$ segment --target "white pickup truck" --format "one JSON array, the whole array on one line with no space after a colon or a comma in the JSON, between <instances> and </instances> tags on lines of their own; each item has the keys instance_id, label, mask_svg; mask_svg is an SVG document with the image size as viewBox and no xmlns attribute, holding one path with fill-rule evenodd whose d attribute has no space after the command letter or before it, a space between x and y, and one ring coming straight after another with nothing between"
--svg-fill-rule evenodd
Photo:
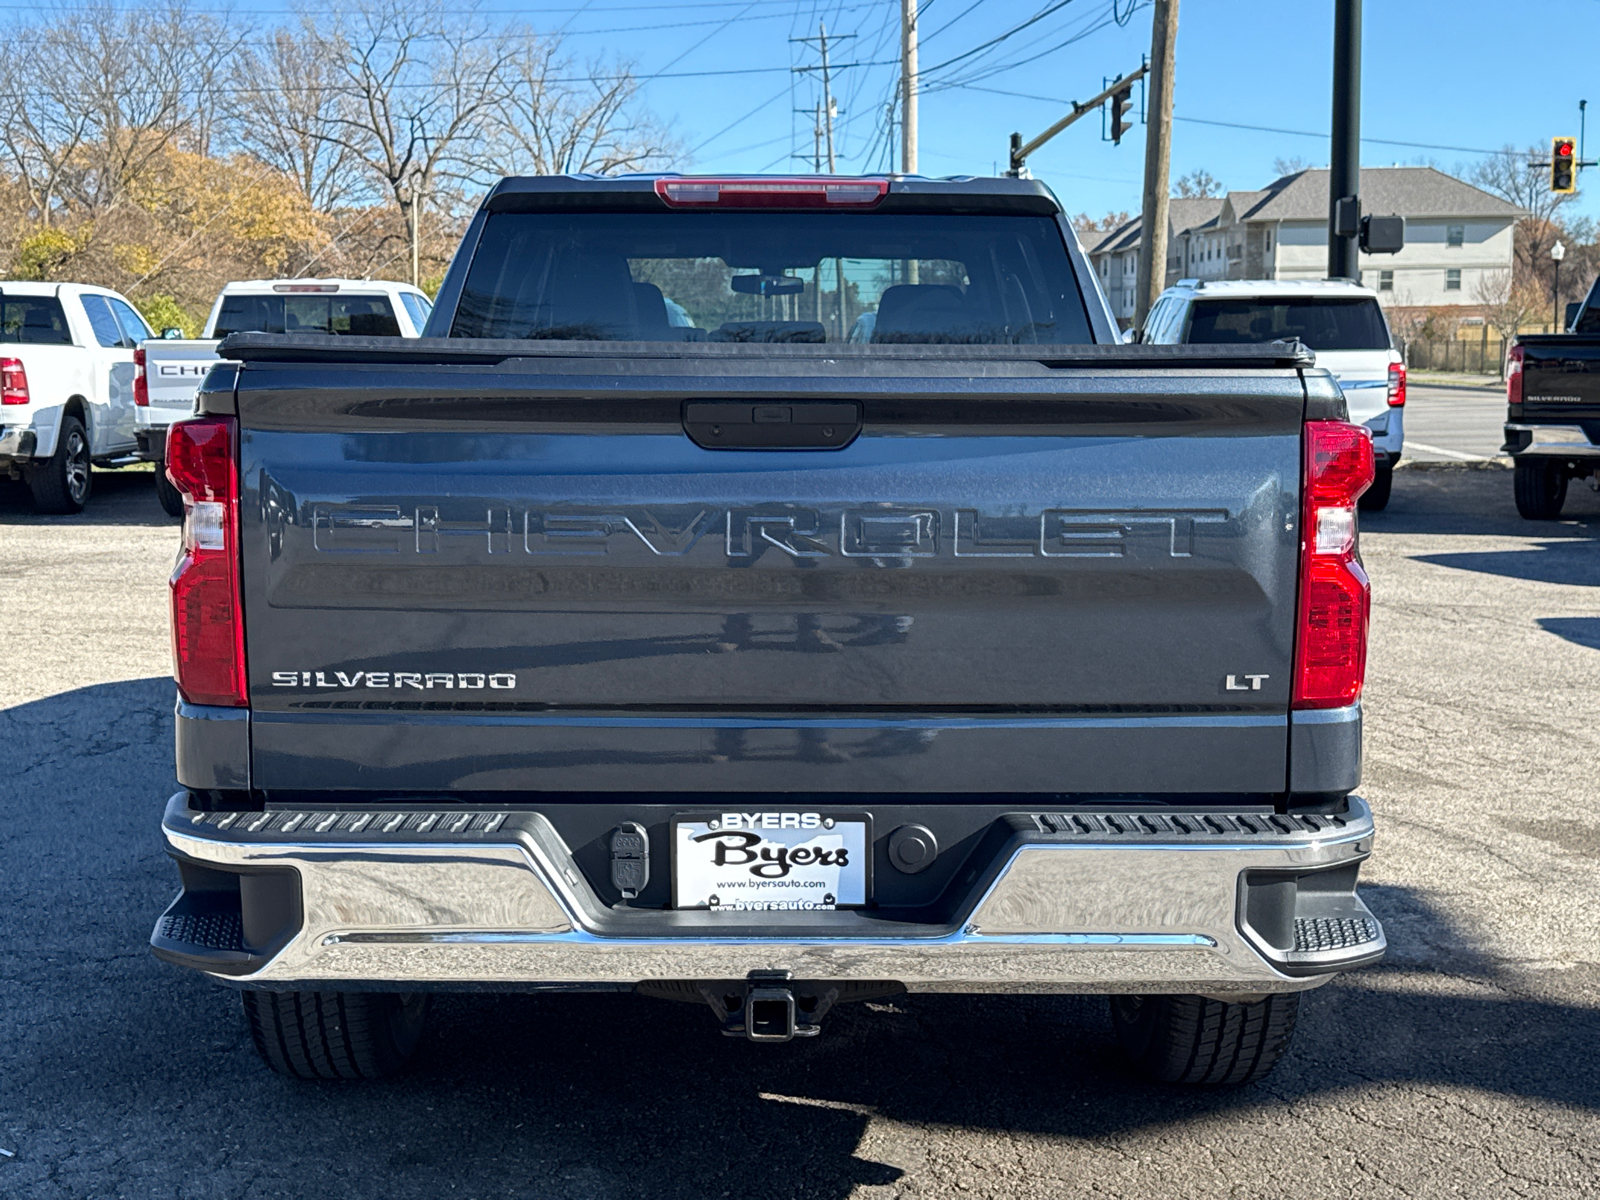
<instances>
[{"instance_id":1,"label":"white pickup truck","mask_svg":"<svg viewBox=\"0 0 1600 1200\"><path fill-rule=\"evenodd\" d=\"M122 465L136 461L136 347L151 336L148 325L126 299L112 290L79 284L8 281L0 283L0 476L27 481L39 511L60 514L80 512L90 498L93 466Z\"/></svg>"},{"instance_id":2,"label":"white pickup truck","mask_svg":"<svg viewBox=\"0 0 1600 1200\"><path fill-rule=\"evenodd\" d=\"M188 340L170 336L178 331L167 330L162 338L146 341L134 355L140 380L135 433L140 458L163 464L167 427L174 421L191 415L197 389L218 358L216 347L229 333L250 332L419 337L432 306L425 293L411 285L384 281L338 279L244 280L227 284L215 302L200 339ZM175 518L183 515L182 497L161 469L157 473L157 489L164 509Z\"/></svg>"}]
</instances>

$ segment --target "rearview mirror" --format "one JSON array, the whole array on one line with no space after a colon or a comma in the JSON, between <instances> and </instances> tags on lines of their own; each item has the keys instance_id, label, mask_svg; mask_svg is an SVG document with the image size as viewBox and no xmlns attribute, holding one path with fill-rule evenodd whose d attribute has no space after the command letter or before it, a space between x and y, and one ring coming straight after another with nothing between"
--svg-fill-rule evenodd
<instances>
[{"instance_id":1,"label":"rearview mirror","mask_svg":"<svg viewBox=\"0 0 1600 1200\"><path fill-rule=\"evenodd\" d=\"M735 275L730 280L730 287L736 293L761 296L791 295L804 293L805 281L799 278L785 275L761 275Z\"/></svg>"}]
</instances>

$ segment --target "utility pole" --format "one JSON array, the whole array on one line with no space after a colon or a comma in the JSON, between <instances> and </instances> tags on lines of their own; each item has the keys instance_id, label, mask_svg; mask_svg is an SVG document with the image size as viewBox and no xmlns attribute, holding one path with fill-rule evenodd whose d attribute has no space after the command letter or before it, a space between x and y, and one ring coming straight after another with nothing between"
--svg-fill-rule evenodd
<instances>
[{"instance_id":1,"label":"utility pole","mask_svg":"<svg viewBox=\"0 0 1600 1200\"><path fill-rule=\"evenodd\" d=\"M1155 0L1150 61L1150 112L1147 135L1141 238L1139 253L1134 327L1139 330L1164 287L1166 270L1171 137L1178 10L1178 0Z\"/></svg>"},{"instance_id":2,"label":"utility pole","mask_svg":"<svg viewBox=\"0 0 1600 1200\"><path fill-rule=\"evenodd\" d=\"M420 180L416 175L412 177L412 201L409 215L411 250L411 282L414 287L420 287L419 241L420 233L420 217L419 213L421 197Z\"/></svg>"},{"instance_id":3,"label":"utility pole","mask_svg":"<svg viewBox=\"0 0 1600 1200\"><path fill-rule=\"evenodd\" d=\"M901 83L902 137L901 172L907 174L918 174L918 0L902 0L902 78Z\"/></svg>"},{"instance_id":4,"label":"utility pole","mask_svg":"<svg viewBox=\"0 0 1600 1200\"><path fill-rule=\"evenodd\" d=\"M820 146L826 145L826 158L829 173L835 173L837 168L833 135L834 120L840 113L831 94L831 70L829 56L829 42L855 38L855 34L835 35L831 40L823 23L819 22L819 37L815 39L806 37L791 38L790 41L809 45L813 41L819 42L820 66L803 66L792 68L795 73L820 70L822 74L823 95L821 104L817 110L817 119L814 127L819 148L815 155L816 169L820 174L822 157Z\"/></svg>"},{"instance_id":5,"label":"utility pole","mask_svg":"<svg viewBox=\"0 0 1600 1200\"><path fill-rule=\"evenodd\" d=\"M833 133L834 103L831 93L831 82L828 52L828 40L824 23L819 22L820 55L823 81L823 92L824 114L826 122L826 140L828 169L829 175L837 173Z\"/></svg>"},{"instance_id":6,"label":"utility pole","mask_svg":"<svg viewBox=\"0 0 1600 1200\"><path fill-rule=\"evenodd\" d=\"M814 146L813 161L814 173L821 174L822 170L823 121L822 112L822 103L820 99L816 102L814 118Z\"/></svg>"},{"instance_id":7,"label":"utility pole","mask_svg":"<svg viewBox=\"0 0 1600 1200\"><path fill-rule=\"evenodd\" d=\"M1360 233L1359 169L1362 0L1336 0L1331 133L1328 278L1360 280L1358 244Z\"/></svg>"}]
</instances>

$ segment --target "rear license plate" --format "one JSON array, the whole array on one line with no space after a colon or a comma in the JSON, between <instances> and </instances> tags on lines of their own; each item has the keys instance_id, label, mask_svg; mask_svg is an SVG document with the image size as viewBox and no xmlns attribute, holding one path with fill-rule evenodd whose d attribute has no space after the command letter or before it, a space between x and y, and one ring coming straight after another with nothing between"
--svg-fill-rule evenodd
<instances>
[{"instance_id":1,"label":"rear license plate","mask_svg":"<svg viewBox=\"0 0 1600 1200\"><path fill-rule=\"evenodd\" d=\"M815 911L866 905L871 890L871 821L865 814L791 813L706 813L677 817L672 824L673 905L677 908L698 908L719 911Z\"/></svg>"}]
</instances>

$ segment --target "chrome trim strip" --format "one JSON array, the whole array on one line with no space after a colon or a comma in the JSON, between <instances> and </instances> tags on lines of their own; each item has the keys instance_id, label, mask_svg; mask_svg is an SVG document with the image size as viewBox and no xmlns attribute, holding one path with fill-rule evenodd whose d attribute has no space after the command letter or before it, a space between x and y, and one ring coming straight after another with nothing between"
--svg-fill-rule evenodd
<instances>
[{"instance_id":1,"label":"chrome trim strip","mask_svg":"<svg viewBox=\"0 0 1600 1200\"><path fill-rule=\"evenodd\" d=\"M988 935L968 929L930 938L776 937L725 937L641 938L606 936L579 929L555 934L508 932L460 933L373 933L327 934L320 943L325 946L345 944L527 945L572 944L670 948L690 943L697 946L767 947L780 946L827 946L869 948L904 948L909 942L918 945L958 945L969 942L1004 945L1101 946L1215 949L1216 939L1200 934L1106 934L1096 933Z\"/></svg>"}]
</instances>

